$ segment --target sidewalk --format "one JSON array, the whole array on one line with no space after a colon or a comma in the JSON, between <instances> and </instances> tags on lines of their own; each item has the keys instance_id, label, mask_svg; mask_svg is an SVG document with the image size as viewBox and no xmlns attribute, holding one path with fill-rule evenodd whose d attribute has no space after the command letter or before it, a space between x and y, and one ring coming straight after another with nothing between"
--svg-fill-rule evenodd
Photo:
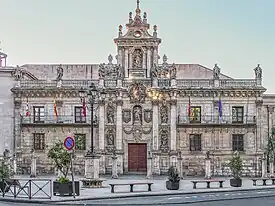
<instances>
[{"instance_id":1,"label":"sidewalk","mask_svg":"<svg viewBox=\"0 0 275 206\"><path fill-rule=\"evenodd\" d=\"M275 188L275 185L271 186L253 186L251 179L247 178L243 178L243 186L240 188L235 188L230 186L229 181L230 178L222 178L224 177L216 178L215 177L212 179L227 179L224 183L223 188L219 188L218 183L211 183L212 188L208 189L206 188L206 184L197 184L197 189L193 189L193 185L190 180L194 180L202 179L204 178L192 177L188 177L180 181L180 189L175 191L167 190L165 184L167 177L165 176L156 176L150 180L146 179L146 176L140 175L125 175L113 180L110 176L101 176L102 179L107 179L104 183L104 188L80 188L80 196L76 196L76 198L70 197L66 197L52 196L51 200L42 199L37 197L47 197L41 190L34 196L32 200L28 200L26 196L21 198L5 197L0 198L0 201L25 201L29 202L29 201L38 203L39 202L64 202L78 200L89 200L104 199L115 198L149 196L158 196L162 195L183 194L205 193L216 192L241 191ZM111 193L111 190L109 184L112 183L129 183L132 182L153 182L152 188L152 192L147 192L148 186L146 185L138 185L134 186L134 192L130 193L129 191L130 189L128 185L123 186L119 186L115 187L115 193ZM49 177L42 176L32 179L50 179L54 180L56 177ZM46 184L44 190L48 192L50 191L50 186ZM21 176L17 178L31 179L29 177L25 176ZM42 182L38 184L41 186L46 183ZM75 180L78 180L83 177L76 177ZM36 192L34 187L32 194ZM267 184L272 184L268 182Z\"/></svg>"}]
</instances>

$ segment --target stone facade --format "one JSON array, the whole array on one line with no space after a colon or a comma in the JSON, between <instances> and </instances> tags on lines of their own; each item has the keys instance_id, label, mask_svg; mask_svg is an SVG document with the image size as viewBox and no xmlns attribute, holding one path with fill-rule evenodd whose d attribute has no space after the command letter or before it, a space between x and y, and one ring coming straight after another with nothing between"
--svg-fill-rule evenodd
<instances>
[{"instance_id":1,"label":"stone facade","mask_svg":"<svg viewBox=\"0 0 275 206\"><path fill-rule=\"evenodd\" d=\"M266 104L275 105L275 96L264 95L265 89L262 85L262 71L259 65L254 69L255 78L249 79L234 79L225 75L221 74L221 70L216 64L212 70L197 64L170 64L165 54L159 62L159 45L161 41L157 33L157 26L152 27L154 32L150 35L146 12L142 16L138 1L135 17L130 11L126 34L122 34L122 26L119 26L118 36L115 40L117 47L117 53L114 57L109 54L107 63L95 65L31 65L27 64L13 69L14 85L9 84L14 97L14 133L15 151L18 155L18 166L22 169L21 173L30 173L30 151L35 148L34 134L43 134L45 139L41 140L46 147L35 150L38 174L53 173L54 169L46 154L47 150L58 140L63 140L67 136L74 136L78 134L86 134L85 150L76 150L75 170L79 174L84 174L84 155L91 145L90 137L91 129L90 113L87 109L86 122L76 122L75 107L84 108L78 93L80 89L87 89L93 83L99 92L94 104L94 149L100 156L100 173L110 173L112 169L112 156L115 149L117 157L118 174L130 172L129 157L132 151L128 151L128 144L147 144L147 150L145 156L152 157L152 168L153 174L165 173L170 165L178 165L178 160L182 158L182 170L185 175L203 175L205 171L205 153L209 151L212 164L211 168L213 175L230 175L227 163L232 154L233 135L238 134L243 136L243 150L242 155L244 159L244 175L256 175L260 170L260 159L264 153L267 142L268 129L273 125L273 121L269 121L270 127L267 127L267 115ZM43 108L42 121L35 122L34 108L39 106ZM242 108L241 121L236 121L233 111L235 107ZM192 142L196 135L201 138L196 143ZM273 112L269 117L273 119ZM57 111L57 117L53 114Z\"/></svg>"}]
</instances>

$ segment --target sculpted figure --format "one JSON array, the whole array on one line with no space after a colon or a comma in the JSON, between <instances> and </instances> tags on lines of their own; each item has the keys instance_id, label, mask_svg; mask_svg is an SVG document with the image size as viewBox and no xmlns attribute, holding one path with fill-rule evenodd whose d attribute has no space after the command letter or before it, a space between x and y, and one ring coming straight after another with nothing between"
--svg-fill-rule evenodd
<instances>
[{"instance_id":1,"label":"sculpted figure","mask_svg":"<svg viewBox=\"0 0 275 206\"><path fill-rule=\"evenodd\" d=\"M220 71L220 69L216 63L215 66L213 70L213 78L215 79L219 79Z\"/></svg>"},{"instance_id":2,"label":"sculpted figure","mask_svg":"<svg viewBox=\"0 0 275 206\"><path fill-rule=\"evenodd\" d=\"M257 79L261 79L262 77L262 70L260 66L260 64L258 64L258 65L254 70L255 74L255 78Z\"/></svg>"},{"instance_id":3,"label":"sculpted figure","mask_svg":"<svg viewBox=\"0 0 275 206\"><path fill-rule=\"evenodd\" d=\"M63 69L60 64L57 68L57 79L55 80L59 81L62 80L63 74Z\"/></svg>"}]
</instances>

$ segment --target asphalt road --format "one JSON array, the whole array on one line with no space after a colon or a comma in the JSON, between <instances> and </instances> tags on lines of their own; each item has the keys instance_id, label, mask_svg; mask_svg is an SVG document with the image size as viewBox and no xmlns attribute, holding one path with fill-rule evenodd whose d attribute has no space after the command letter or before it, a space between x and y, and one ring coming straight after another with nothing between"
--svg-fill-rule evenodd
<instances>
[{"instance_id":1,"label":"asphalt road","mask_svg":"<svg viewBox=\"0 0 275 206\"><path fill-rule=\"evenodd\" d=\"M217 201L219 200L223 201L232 200L242 198L252 198L259 197L260 199L264 199L268 196L275 197L275 189L268 189L266 190L246 191L242 192L242 191L235 192L211 193L206 193L187 195L179 195L157 196L143 197L127 198L123 198L104 200L85 201L86 205L93 204L110 204L129 205L133 205L137 204L142 205L158 205L175 204L179 205L181 203L185 205L188 203L195 203L199 202L199 204L203 204L203 202L208 201ZM219 205L221 202L219 201ZM273 202L273 206L274 204L275 202ZM239 204L243 206L245 205ZM237 200L240 201L242 200ZM253 205L248 205L251 206Z\"/></svg>"}]
</instances>

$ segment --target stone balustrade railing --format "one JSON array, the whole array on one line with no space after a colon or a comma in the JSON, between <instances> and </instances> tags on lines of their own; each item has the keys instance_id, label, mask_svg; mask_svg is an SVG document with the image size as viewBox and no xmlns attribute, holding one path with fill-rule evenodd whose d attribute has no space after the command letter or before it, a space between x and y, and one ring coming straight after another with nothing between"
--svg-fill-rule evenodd
<instances>
[{"instance_id":1,"label":"stone balustrade railing","mask_svg":"<svg viewBox=\"0 0 275 206\"><path fill-rule=\"evenodd\" d=\"M176 79L176 86L179 88L212 88L216 87L229 88L240 88L261 87L261 83L260 86L255 79L221 79L216 82L212 79ZM21 80L19 87L24 88L40 88L53 87L57 87L58 84L56 80L49 80L51 81L43 80ZM97 86L99 85L99 80L62 80L60 85L63 87L75 88L88 87L93 83ZM104 80L104 88L113 88L117 87L118 81L120 80ZM171 86L171 79L158 79L158 87L166 87L166 88ZM131 78L122 80L122 88L128 88L133 81ZM142 79L137 81L141 81L146 87L152 87L152 79Z\"/></svg>"}]
</instances>

